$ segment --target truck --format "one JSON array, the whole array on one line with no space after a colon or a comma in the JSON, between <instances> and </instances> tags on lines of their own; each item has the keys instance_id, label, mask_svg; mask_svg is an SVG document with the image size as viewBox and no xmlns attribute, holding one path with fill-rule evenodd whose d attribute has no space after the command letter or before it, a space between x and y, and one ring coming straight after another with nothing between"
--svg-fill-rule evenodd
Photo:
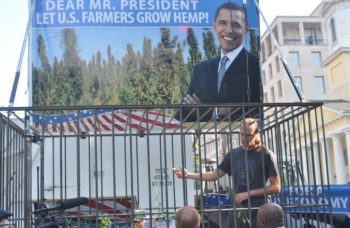
<instances>
[{"instance_id":1,"label":"truck","mask_svg":"<svg viewBox=\"0 0 350 228\"><path fill-rule=\"evenodd\" d=\"M135 110L114 110L106 109L88 110L82 109L58 114L42 115L33 111L31 115L33 129L39 135L33 144L32 155L32 195L33 203L45 204L50 208L59 200L73 199L77 197L88 197L88 203L77 208L66 210L76 224L77 215L90 218L89 224L94 227L99 217L108 217L116 224L128 224L135 222L133 218L141 219L150 214L155 218L163 218L164 216L161 212L174 213L179 205L189 204L194 205L193 182L188 182L186 191L179 191L175 188L182 188L183 182L173 175L172 168L184 164L191 170L193 166L192 155L192 134L168 134L167 131L173 131L179 128L179 122L168 115L153 111L143 112Z\"/></svg>"}]
</instances>

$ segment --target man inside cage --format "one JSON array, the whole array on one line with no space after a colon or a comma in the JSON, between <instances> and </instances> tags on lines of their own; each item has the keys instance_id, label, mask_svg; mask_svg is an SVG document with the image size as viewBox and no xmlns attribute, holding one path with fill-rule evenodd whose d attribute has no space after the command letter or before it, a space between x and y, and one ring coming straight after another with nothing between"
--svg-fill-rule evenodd
<instances>
[{"instance_id":1,"label":"man inside cage","mask_svg":"<svg viewBox=\"0 0 350 228\"><path fill-rule=\"evenodd\" d=\"M188 171L181 167L172 169L178 178L184 178L205 181L215 181L226 174L232 177L232 190L235 207L249 208L249 210L242 211L241 215L245 214L245 218L233 219L231 215L229 221L223 221L223 227L234 227L237 221L237 227L256 227L257 208L269 200L269 195L279 193L281 189L281 185L278 170L276 158L272 151L262 146L258 122L251 118L244 118L240 124L240 130L241 146L233 149L228 152L216 170L208 172L197 173ZM250 216L251 213L251 220L247 220ZM237 212L231 212L237 214Z\"/></svg>"},{"instance_id":2,"label":"man inside cage","mask_svg":"<svg viewBox=\"0 0 350 228\"><path fill-rule=\"evenodd\" d=\"M245 8L233 2L229 1L222 4L216 10L213 26L221 47L220 56L197 63L194 67L192 72L189 86L187 91L183 98L183 104L195 105L200 104L240 103L262 102L262 90L259 63L258 57L250 53L244 46L244 40L249 31L246 12ZM197 112L191 108L187 109L183 109L174 116L178 119L185 118L187 122L196 121L207 121L224 117L229 113L230 109L223 107L212 109L202 106L199 110L199 120L197 117Z\"/></svg>"}]
</instances>

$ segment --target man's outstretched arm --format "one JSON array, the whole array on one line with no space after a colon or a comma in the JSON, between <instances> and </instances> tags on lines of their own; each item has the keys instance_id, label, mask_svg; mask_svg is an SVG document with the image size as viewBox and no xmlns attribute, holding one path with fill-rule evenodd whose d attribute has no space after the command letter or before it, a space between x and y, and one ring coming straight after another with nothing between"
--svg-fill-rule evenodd
<instances>
[{"instance_id":1,"label":"man's outstretched arm","mask_svg":"<svg viewBox=\"0 0 350 228\"><path fill-rule=\"evenodd\" d=\"M185 178L197 180L206 181L214 181L225 175L225 172L220 169L214 170L216 171L204 172L202 173L202 177L200 173L190 172L185 169L181 167L177 168L172 168L173 172L175 173L178 178Z\"/></svg>"}]
</instances>

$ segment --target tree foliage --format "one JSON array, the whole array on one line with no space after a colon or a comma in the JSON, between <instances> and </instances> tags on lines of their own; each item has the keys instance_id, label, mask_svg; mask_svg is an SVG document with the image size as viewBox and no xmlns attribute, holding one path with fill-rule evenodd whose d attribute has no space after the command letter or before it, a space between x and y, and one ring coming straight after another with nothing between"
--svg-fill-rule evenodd
<instances>
[{"instance_id":1,"label":"tree foliage","mask_svg":"<svg viewBox=\"0 0 350 228\"><path fill-rule=\"evenodd\" d=\"M214 57L220 54L219 52L220 50L215 43L214 35L213 34L211 30L207 29L205 29L205 30L203 33L203 43L205 55L206 59L209 59Z\"/></svg>"},{"instance_id":2,"label":"tree foliage","mask_svg":"<svg viewBox=\"0 0 350 228\"><path fill-rule=\"evenodd\" d=\"M205 31L202 35L204 52L200 50L197 38L192 28L187 31L187 44L179 41L177 36L172 36L170 28L160 28L161 35L158 43L152 44L151 39L144 37L142 50L136 52L130 42L126 47L126 52L120 60L115 57L115 51L111 45L107 45L105 50L98 51L88 59L82 60L80 56L78 38L74 29L62 29L60 36L60 47L64 50L61 58L55 56L50 64L43 36L39 35L37 39L38 53L40 65L33 66L33 104L37 106L88 105L133 104L169 104L180 103L182 96L187 89L191 70L193 65L202 59L202 52L206 58L211 58L216 54L217 47L214 40L213 35L210 31Z\"/></svg>"},{"instance_id":3,"label":"tree foliage","mask_svg":"<svg viewBox=\"0 0 350 228\"><path fill-rule=\"evenodd\" d=\"M189 59L188 57L189 70L192 70L193 66L198 62L201 61L202 57L201 52L200 53L198 42L194 32L192 28L188 28L187 31L187 42L189 46Z\"/></svg>"}]
</instances>

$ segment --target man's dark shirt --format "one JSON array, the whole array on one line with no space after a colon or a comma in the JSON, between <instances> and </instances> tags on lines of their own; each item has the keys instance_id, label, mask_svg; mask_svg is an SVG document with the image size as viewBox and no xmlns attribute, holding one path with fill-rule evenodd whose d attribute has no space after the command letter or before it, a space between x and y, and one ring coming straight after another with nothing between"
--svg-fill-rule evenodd
<instances>
[{"instance_id":1,"label":"man's dark shirt","mask_svg":"<svg viewBox=\"0 0 350 228\"><path fill-rule=\"evenodd\" d=\"M263 147L258 148L258 149L246 152L242 147L239 147L234 149L228 153L220 164L219 169L223 171L232 177L233 181L233 193L248 192L247 177L248 177L250 190L261 188L265 186L267 181L269 177L276 176L278 175L278 169L276 159L271 151ZM264 195L257 197L251 197L251 206L259 206L266 202ZM248 165L248 169L246 169L246 158ZM244 204L248 204L245 201ZM248 173L245 171L248 170Z\"/></svg>"}]
</instances>

